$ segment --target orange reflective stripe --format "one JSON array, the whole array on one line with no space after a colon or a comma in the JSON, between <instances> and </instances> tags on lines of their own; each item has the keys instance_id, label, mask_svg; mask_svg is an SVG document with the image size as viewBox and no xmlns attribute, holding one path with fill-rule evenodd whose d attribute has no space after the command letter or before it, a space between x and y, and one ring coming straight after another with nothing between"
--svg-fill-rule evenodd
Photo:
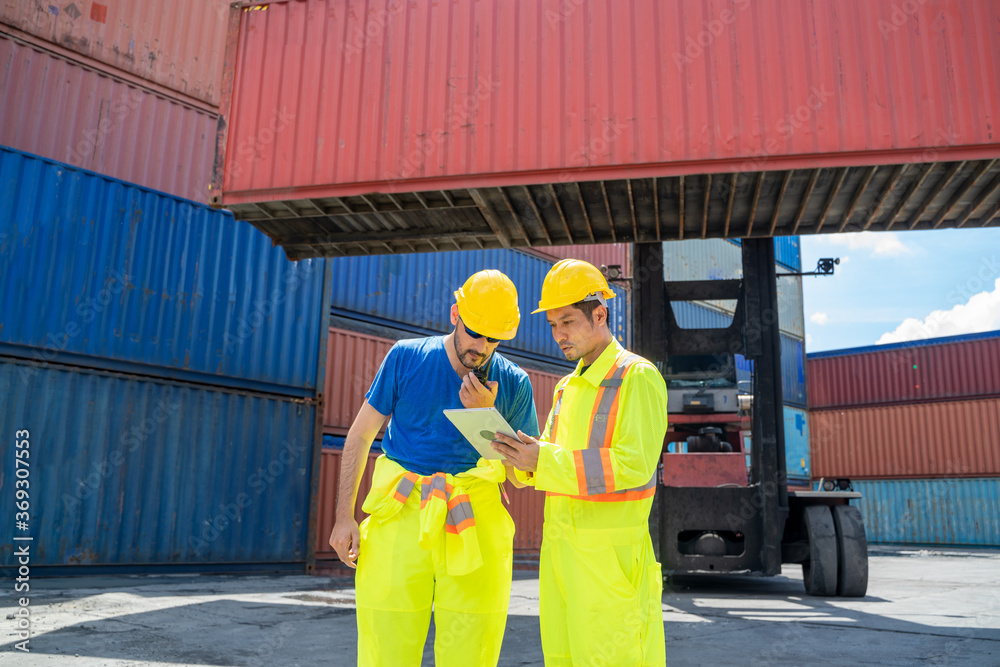
<instances>
[{"instance_id":1,"label":"orange reflective stripe","mask_svg":"<svg viewBox=\"0 0 1000 667\"><path fill-rule=\"evenodd\" d=\"M451 484L448 484L445 473L435 473L433 476L424 478L424 480L430 480L430 484L422 480L421 489L421 509L425 506L431 497L437 497L446 502L452 490Z\"/></svg>"},{"instance_id":2,"label":"orange reflective stripe","mask_svg":"<svg viewBox=\"0 0 1000 667\"><path fill-rule=\"evenodd\" d=\"M656 488L656 472L650 480L650 481L640 487L613 492L587 495L583 494L579 495L563 494L547 491L546 496L558 496L594 502L619 502L640 500L654 496Z\"/></svg>"},{"instance_id":3,"label":"orange reflective stripe","mask_svg":"<svg viewBox=\"0 0 1000 667\"><path fill-rule=\"evenodd\" d=\"M448 509L445 529L448 532L456 534L460 533L466 529L475 525L471 502L468 495L463 493L450 498L448 502Z\"/></svg>"},{"instance_id":4,"label":"orange reflective stripe","mask_svg":"<svg viewBox=\"0 0 1000 667\"><path fill-rule=\"evenodd\" d=\"M419 476L414 473L407 472L399 482L394 493L394 499L401 503L406 503L407 500L414 487L419 480Z\"/></svg>"},{"instance_id":5,"label":"orange reflective stripe","mask_svg":"<svg viewBox=\"0 0 1000 667\"><path fill-rule=\"evenodd\" d=\"M552 442L556 442L556 436L558 421L561 405L564 387L560 387L557 391L553 409L553 413L552 426L550 431L549 440Z\"/></svg>"},{"instance_id":6,"label":"orange reflective stripe","mask_svg":"<svg viewBox=\"0 0 1000 667\"><path fill-rule=\"evenodd\" d=\"M582 495L588 496L614 492L615 486L610 450L605 448L576 450L573 453L576 463L578 480Z\"/></svg>"},{"instance_id":7,"label":"orange reflective stripe","mask_svg":"<svg viewBox=\"0 0 1000 667\"><path fill-rule=\"evenodd\" d=\"M584 458L583 459L582 453L588 450L576 450L573 453L579 490L581 495L587 495L587 471Z\"/></svg>"}]
</instances>

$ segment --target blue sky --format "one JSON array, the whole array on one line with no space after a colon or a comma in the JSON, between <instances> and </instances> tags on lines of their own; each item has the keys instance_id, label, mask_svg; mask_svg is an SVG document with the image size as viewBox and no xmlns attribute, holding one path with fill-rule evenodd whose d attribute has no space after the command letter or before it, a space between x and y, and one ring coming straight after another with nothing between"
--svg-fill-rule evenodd
<instances>
[{"instance_id":1,"label":"blue sky","mask_svg":"<svg viewBox=\"0 0 1000 667\"><path fill-rule=\"evenodd\" d=\"M1000 329L1000 228L983 229L837 234L801 237L802 264L805 271L813 270L819 257L841 257L833 277L803 277L804 310L808 352L812 352Z\"/></svg>"}]
</instances>

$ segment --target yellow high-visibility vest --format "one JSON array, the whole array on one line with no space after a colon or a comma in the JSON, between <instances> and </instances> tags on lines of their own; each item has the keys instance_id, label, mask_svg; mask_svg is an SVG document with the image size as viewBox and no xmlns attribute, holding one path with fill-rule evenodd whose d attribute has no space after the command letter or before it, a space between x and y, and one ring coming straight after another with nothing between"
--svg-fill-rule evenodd
<instances>
[{"instance_id":1,"label":"yellow high-visibility vest","mask_svg":"<svg viewBox=\"0 0 1000 667\"><path fill-rule=\"evenodd\" d=\"M582 360L574 372L560 380L555 389L554 404L540 440L541 447L536 471L523 479L547 493L545 519L566 522L577 528L633 527L647 521L655 488L657 468L667 427L666 388L663 378L652 363L625 350L617 341L613 341L581 376Z\"/></svg>"}]
</instances>

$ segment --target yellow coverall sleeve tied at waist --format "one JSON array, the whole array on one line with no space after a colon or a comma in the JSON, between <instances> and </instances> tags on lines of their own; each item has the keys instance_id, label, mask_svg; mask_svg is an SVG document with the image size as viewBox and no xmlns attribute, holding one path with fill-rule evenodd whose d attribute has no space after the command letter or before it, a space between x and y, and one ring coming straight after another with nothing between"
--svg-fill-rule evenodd
<instances>
[{"instance_id":1,"label":"yellow coverall sleeve tied at waist","mask_svg":"<svg viewBox=\"0 0 1000 667\"><path fill-rule=\"evenodd\" d=\"M406 503L414 488L420 487L420 528L418 546L430 551L443 532L444 536L446 567L449 575L460 576L478 569L483 562L476 529L476 523L468 491L470 486L480 484L496 484L504 480L504 469L499 462L480 459L480 465L456 476L444 473L422 476L409 472L384 456L380 456L376 463L371 491L363 504L362 510L372 515L375 520L384 522L396 514Z\"/></svg>"}]
</instances>

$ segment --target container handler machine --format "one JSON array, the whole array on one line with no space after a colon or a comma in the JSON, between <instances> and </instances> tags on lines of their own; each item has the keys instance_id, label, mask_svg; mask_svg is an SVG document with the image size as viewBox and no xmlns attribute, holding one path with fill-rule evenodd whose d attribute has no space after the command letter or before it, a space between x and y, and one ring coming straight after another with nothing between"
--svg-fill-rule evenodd
<instances>
[{"instance_id":1,"label":"container handler machine","mask_svg":"<svg viewBox=\"0 0 1000 667\"><path fill-rule=\"evenodd\" d=\"M741 573L765 576L779 575L783 563L801 563L807 593L818 596L865 596L868 578L867 543L861 513L849 502L862 496L850 490L821 491L789 490L786 475L775 255L772 238L742 239L742 279L663 283L663 255L660 243L634 244L633 259L633 328L636 352L657 363L668 385L669 430L665 439L656 498L650 518L650 531L666 576L690 573ZM698 300L737 300L731 326L723 329L683 329L678 326L671 303ZM736 381L735 354L753 362L752 396L740 398ZM668 447L668 443L685 443L685 447ZM749 431L750 448L743 443Z\"/></svg>"}]
</instances>

